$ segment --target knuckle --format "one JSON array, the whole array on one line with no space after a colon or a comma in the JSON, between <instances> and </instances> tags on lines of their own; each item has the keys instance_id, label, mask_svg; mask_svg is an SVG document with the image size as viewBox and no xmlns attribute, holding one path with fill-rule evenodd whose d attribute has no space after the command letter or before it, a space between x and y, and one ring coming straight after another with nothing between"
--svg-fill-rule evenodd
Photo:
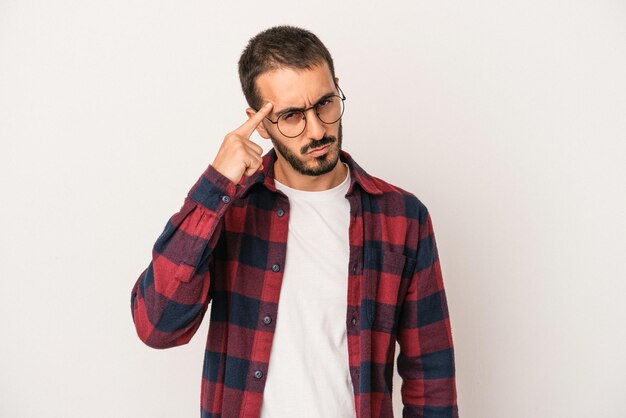
<instances>
[{"instance_id":1,"label":"knuckle","mask_svg":"<svg viewBox=\"0 0 626 418\"><path fill-rule=\"evenodd\" d=\"M240 159L244 159L247 155L246 151L241 147L237 147L236 149L235 147L234 154Z\"/></svg>"},{"instance_id":2,"label":"knuckle","mask_svg":"<svg viewBox=\"0 0 626 418\"><path fill-rule=\"evenodd\" d=\"M245 148L241 142L242 141L237 140L237 138L235 138L230 141L230 149L237 153L244 151L244 147Z\"/></svg>"}]
</instances>

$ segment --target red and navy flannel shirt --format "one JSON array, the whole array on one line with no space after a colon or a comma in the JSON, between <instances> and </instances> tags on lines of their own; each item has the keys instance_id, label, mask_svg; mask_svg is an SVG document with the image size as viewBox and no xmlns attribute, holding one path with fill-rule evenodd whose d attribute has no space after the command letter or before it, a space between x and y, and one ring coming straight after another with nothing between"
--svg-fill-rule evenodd
<instances>
[{"instance_id":1,"label":"red and navy flannel shirt","mask_svg":"<svg viewBox=\"0 0 626 418\"><path fill-rule=\"evenodd\" d=\"M151 262L138 278L131 295L131 309L138 337L147 345L157 349L187 344L197 330L210 303L212 307L202 375L201 396L201 418L259 417L275 327L286 254L290 208L288 198L273 184L275 152L272 148L263 158L264 169L236 184L209 165L188 193L180 210L171 216L153 247ZM441 269L431 219L426 207L417 197L365 172L343 149L340 157L351 169L351 182L346 197L350 203L348 295L344 321L348 334L349 368L354 390L357 417L392 417L392 386L396 340L400 348L397 365L402 384L403 417L445 418L458 416L453 341Z\"/></svg>"}]
</instances>

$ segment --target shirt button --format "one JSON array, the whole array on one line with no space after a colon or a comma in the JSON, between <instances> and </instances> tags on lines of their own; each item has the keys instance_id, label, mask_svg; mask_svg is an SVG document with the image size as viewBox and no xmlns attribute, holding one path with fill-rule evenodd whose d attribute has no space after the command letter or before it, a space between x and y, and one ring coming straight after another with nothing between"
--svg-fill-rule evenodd
<instances>
[{"instance_id":1,"label":"shirt button","mask_svg":"<svg viewBox=\"0 0 626 418\"><path fill-rule=\"evenodd\" d=\"M354 317L353 317L351 322L354 327L357 323L357 319Z\"/></svg>"},{"instance_id":2,"label":"shirt button","mask_svg":"<svg viewBox=\"0 0 626 418\"><path fill-rule=\"evenodd\" d=\"M357 266L355 265L353 265L352 270L353 274L356 274L357 270Z\"/></svg>"},{"instance_id":3,"label":"shirt button","mask_svg":"<svg viewBox=\"0 0 626 418\"><path fill-rule=\"evenodd\" d=\"M258 370L254 373L255 378L260 379L263 375L262 371Z\"/></svg>"},{"instance_id":4,"label":"shirt button","mask_svg":"<svg viewBox=\"0 0 626 418\"><path fill-rule=\"evenodd\" d=\"M280 268L279 264L275 264L273 265L272 266L272 271L276 272L280 271Z\"/></svg>"},{"instance_id":5,"label":"shirt button","mask_svg":"<svg viewBox=\"0 0 626 418\"><path fill-rule=\"evenodd\" d=\"M284 214L285 213L283 209L279 209L277 212L277 215L280 217L282 217Z\"/></svg>"},{"instance_id":6,"label":"shirt button","mask_svg":"<svg viewBox=\"0 0 626 418\"><path fill-rule=\"evenodd\" d=\"M225 195L224 195L221 200L225 203L229 203L231 198L229 197L231 196Z\"/></svg>"},{"instance_id":7,"label":"shirt button","mask_svg":"<svg viewBox=\"0 0 626 418\"><path fill-rule=\"evenodd\" d=\"M270 316L265 316L263 320L263 321L266 325L271 323L271 321L272 321Z\"/></svg>"}]
</instances>

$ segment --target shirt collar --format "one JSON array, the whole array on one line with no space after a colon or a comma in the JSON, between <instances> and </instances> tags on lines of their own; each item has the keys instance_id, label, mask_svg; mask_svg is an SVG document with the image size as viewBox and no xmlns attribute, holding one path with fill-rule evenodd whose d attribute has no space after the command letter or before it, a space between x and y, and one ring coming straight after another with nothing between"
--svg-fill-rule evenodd
<instances>
[{"instance_id":1,"label":"shirt collar","mask_svg":"<svg viewBox=\"0 0 626 418\"><path fill-rule=\"evenodd\" d=\"M275 148L271 148L263 157L263 170L248 177L243 176L236 186L237 190L236 194L240 197L245 197L256 184L261 184L268 188L270 191L277 192L274 181L274 164L277 159ZM359 185L362 189L371 194L382 194L383 192L378 186L375 178L370 175L360 166L356 162L345 150L340 150L340 160L346 163L350 169L351 177L350 185L347 194L352 194L355 183Z\"/></svg>"}]
</instances>

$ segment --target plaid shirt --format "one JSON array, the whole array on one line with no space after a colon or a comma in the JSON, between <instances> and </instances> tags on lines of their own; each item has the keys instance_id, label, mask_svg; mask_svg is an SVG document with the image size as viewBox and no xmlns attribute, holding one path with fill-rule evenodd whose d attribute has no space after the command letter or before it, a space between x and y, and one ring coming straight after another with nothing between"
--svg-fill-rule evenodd
<instances>
[{"instance_id":1,"label":"plaid shirt","mask_svg":"<svg viewBox=\"0 0 626 418\"><path fill-rule=\"evenodd\" d=\"M211 301L212 305L202 376L201 417L259 417L275 326L287 246L290 201L275 186L273 178L276 154L273 148L262 157L264 169L236 184L209 165L188 193L180 210L171 217L153 246L151 262L138 278L131 295L131 309L136 330L141 340L150 347L167 348L188 343L198 328ZM341 151L341 160L347 163L351 172L351 182L346 196L350 205L349 241L350 245L347 308L344 320L347 331L350 376L353 384L357 417L392 417L392 386L396 340L400 347L397 365L402 384L403 417L445 418L458 416L453 343L444 286L431 219L426 207L416 196L366 173L346 151Z\"/></svg>"}]
</instances>

